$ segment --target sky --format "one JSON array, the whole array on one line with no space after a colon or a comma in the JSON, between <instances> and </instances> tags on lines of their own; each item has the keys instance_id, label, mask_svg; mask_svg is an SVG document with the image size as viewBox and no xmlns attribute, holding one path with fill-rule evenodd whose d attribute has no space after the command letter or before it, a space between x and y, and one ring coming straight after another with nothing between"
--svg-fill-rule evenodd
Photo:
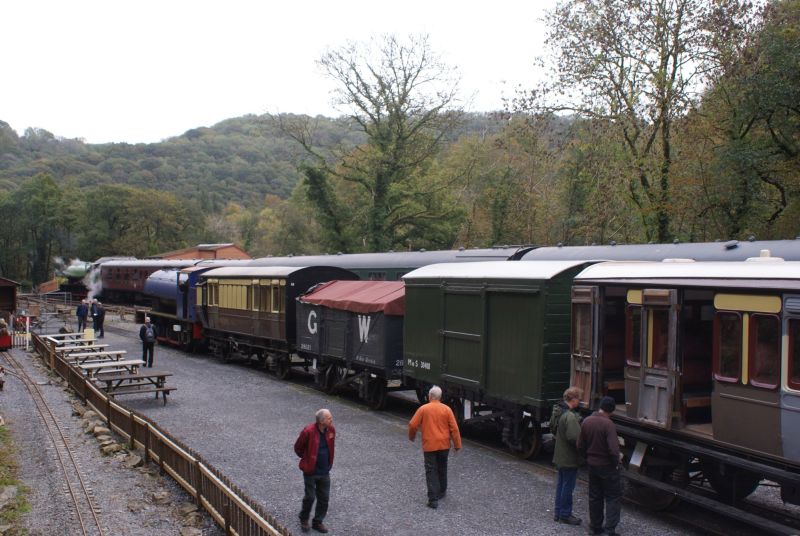
<instances>
[{"instance_id":1,"label":"sky","mask_svg":"<svg viewBox=\"0 0 800 536\"><path fill-rule=\"evenodd\" d=\"M297 113L335 117L343 113L331 105L332 84L315 63L326 50L384 34L428 34L433 49L448 64L458 68L466 110L489 111L502 108L502 97L512 97L517 86L531 87L541 75L534 67L534 59L543 53L544 27L541 19L553 0L426 0L385 1L377 0L308 0L302 1L232 0L211 2L206 0L3 0L0 4L0 48L3 52L0 70L0 118L21 134L28 127L42 128L62 138L80 138L89 143L150 143L180 135L188 130L246 114Z\"/></svg>"}]
</instances>

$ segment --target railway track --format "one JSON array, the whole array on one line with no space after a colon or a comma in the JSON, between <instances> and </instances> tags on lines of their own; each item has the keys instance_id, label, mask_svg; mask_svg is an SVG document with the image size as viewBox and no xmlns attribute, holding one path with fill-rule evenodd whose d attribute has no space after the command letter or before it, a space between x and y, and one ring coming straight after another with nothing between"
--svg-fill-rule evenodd
<instances>
[{"instance_id":1,"label":"railway track","mask_svg":"<svg viewBox=\"0 0 800 536\"><path fill-rule=\"evenodd\" d=\"M76 533L85 536L106 536L105 531L99 517L100 511L92 490L87 484L81 468L73 453L73 449L61 423L50 407L38 386L29 376L25 370L9 352L0 352L0 356L6 363L6 374L19 380L28 391L40 416L46 432L51 442L53 456L63 477L63 488L70 504L71 521L69 526L75 527Z\"/></svg>"}]
</instances>

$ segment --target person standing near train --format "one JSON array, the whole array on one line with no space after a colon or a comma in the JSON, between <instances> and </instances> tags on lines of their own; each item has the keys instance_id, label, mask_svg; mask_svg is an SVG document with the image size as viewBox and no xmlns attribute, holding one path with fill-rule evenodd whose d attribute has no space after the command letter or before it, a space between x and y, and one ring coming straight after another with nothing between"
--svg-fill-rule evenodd
<instances>
[{"instance_id":1,"label":"person standing near train","mask_svg":"<svg viewBox=\"0 0 800 536\"><path fill-rule=\"evenodd\" d=\"M328 529L323 522L328 510L330 491L330 472L334 458L336 432L334 426L331 412L325 408L317 410L315 422L306 426L301 432L294 445L294 451L300 459L299 467L303 473L304 485L304 494L301 510L299 515L302 532L308 532L310 528L322 533L327 533ZM309 516L316 499L316 506L313 519L309 528Z\"/></svg>"},{"instance_id":2,"label":"person standing near train","mask_svg":"<svg viewBox=\"0 0 800 536\"><path fill-rule=\"evenodd\" d=\"M605 534L611 536L617 535L616 528L620 519L622 489L620 473L622 457L615 425L610 418L617 404L612 397L606 396L601 399L599 409L583 421L577 443L577 448L587 461L589 469L589 507L590 519L589 534Z\"/></svg>"},{"instance_id":3,"label":"person standing near train","mask_svg":"<svg viewBox=\"0 0 800 536\"><path fill-rule=\"evenodd\" d=\"M143 350L142 359L145 367L152 367L154 356L154 349L156 337L156 332L155 328L151 323L150 317L145 317L145 323L141 326L139 336L142 342Z\"/></svg>"},{"instance_id":4,"label":"person standing near train","mask_svg":"<svg viewBox=\"0 0 800 536\"><path fill-rule=\"evenodd\" d=\"M93 298L89 309L90 313L93 323L93 329L96 337L99 329L98 324L98 300Z\"/></svg>"},{"instance_id":5,"label":"person standing near train","mask_svg":"<svg viewBox=\"0 0 800 536\"><path fill-rule=\"evenodd\" d=\"M428 500L427 506L434 509L438 507L438 501L445 497L447 488L447 466L450 447L452 443L457 453L462 446L460 433L452 409L441 402L442 392L441 387L434 386L429 390L428 397L429 402L418 408L408 425L408 436L410 441L414 442L418 429L422 431L422 443Z\"/></svg>"},{"instance_id":6,"label":"person standing near train","mask_svg":"<svg viewBox=\"0 0 800 536\"><path fill-rule=\"evenodd\" d=\"M101 302L98 301L96 304L96 310L97 314L96 321L97 326L96 330L96 334L99 333L96 338L104 338L104 329L105 309Z\"/></svg>"},{"instance_id":7,"label":"person standing near train","mask_svg":"<svg viewBox=\"0 0 800 536\"><path fill-rule=\"evenodd\" d=\"M572 525L580 525L583 520L573 515L573 492L576 484L578 469L580 462L577 446L577 441L581 431L580 419L576 410L579 404L582 393L581 389L573 386L567 389L563 395L563 401L554 406L550 421L550 430L555 440L553 462L557 469L557 479L554 510L554 521Z\"/></svg>"},{"instance_id":8,"label":"person standing near train","mask_svg":"<svg viewBox=\"0 0 800 536\"><path fill-rule=\"evenodd\" d=\"M86 323L89 310L88 309L87 300L83 299L79 305L77 306L76 313L78 324L77 331L82 332L86 327Z\"/></svg>"}]
</instances>

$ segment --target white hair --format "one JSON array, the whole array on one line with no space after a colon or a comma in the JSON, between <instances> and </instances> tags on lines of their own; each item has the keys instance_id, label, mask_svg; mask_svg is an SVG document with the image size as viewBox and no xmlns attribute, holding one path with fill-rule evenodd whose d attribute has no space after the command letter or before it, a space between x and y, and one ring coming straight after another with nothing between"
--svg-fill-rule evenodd
<instances>
[{"instance_id":1,"label":"white hair","mask_svg":"<svg viewBox=\"0 0 800 536\"><path fill-rule=\"evenodd\" d=\"M434 385L429 391L428 395L430 399L441 400L442 396L442 389L438 386Z\"/></svg>"},{"instance_id":2,"label":"white hair","mask_svg":"<svg viewBox=\"0 0 800 536\"><path fill-rule=\"evenodd\" d=\"M321 423L324 418L329 415L330 415L330 411L328 409L322 408L317 411L315 415L316 417L316 421L317 423Z\"/></svg>"}]
</instances>

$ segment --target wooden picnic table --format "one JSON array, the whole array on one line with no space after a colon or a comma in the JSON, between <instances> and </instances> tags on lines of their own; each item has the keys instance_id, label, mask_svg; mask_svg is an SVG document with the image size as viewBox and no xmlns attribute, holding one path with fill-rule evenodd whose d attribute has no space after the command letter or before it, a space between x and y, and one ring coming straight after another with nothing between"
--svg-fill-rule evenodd
<instances>
[{"instance_id":1,"label":"wooden picnic table","mask_svg":"<svg viewBox=\"0 0 800 536\"><path fill-rule=\"evenodd\" d=\"M87 361L106 362L119 362L127 352L124 350L118 350L114 351L103 351L91 352L73 353L63 358L67 362L80 365L86 363Z\"/></svg>"},{"instance_id":2,"label":"wooden picnic table","mask_svg":"<svg viewBox=\"0 0 800 536\"><path fill-rule=\"evenodd\" d=\"M54 340L50 339L54 342L56 348L69 345L73 346L77 345L90 346L97 340L94 338L90 338L80 337L78 338L67 339L61 340Z\"/></svg>"},{"instance_id":3,"label":"wooden picnic table","mask_svg":"<svg viewBox=\"0 0 800 536\"><path fill-rule=\"evenodd\" d=\"M94 345L78 345L60 346L56 348L56 353L61 354L63 358L68 354L83 352L98 352L102 351L110 345L106 344L96 344Z\"/></svg>"},{"instance_id":4,"label":"wooden picnic table","mask_svg":"<svg viewBox=\"0 0 800 536\"><path fill-rule=\"evenodd\" d=\"M155 393L156 400L161 392L164 404L166 404L169 392L176 389L175 387L169 387L165 385L167 376L172 376L171 372L149 369L146 371L141 371L137 373L121 373L101 374L96 376L95 381L99 384L104 382L105 386L101 388L111 396L141 393Z\"/></svg>"},{"instance_id":5,"label":"wooden picnic table","mask_svg":"<svg viewBox=\"0 0 800 536\"><path fill-rule=\"evenodd\" d=\"M139 367L143 365L145 362L139 359L135 360L106 360L99 362L94 362L78 366L86 373L89 378L94 378L97 373L102 371L105 369L116 372L126 371L132 373L136 373Z\"/></svg>"}]
</instances>

